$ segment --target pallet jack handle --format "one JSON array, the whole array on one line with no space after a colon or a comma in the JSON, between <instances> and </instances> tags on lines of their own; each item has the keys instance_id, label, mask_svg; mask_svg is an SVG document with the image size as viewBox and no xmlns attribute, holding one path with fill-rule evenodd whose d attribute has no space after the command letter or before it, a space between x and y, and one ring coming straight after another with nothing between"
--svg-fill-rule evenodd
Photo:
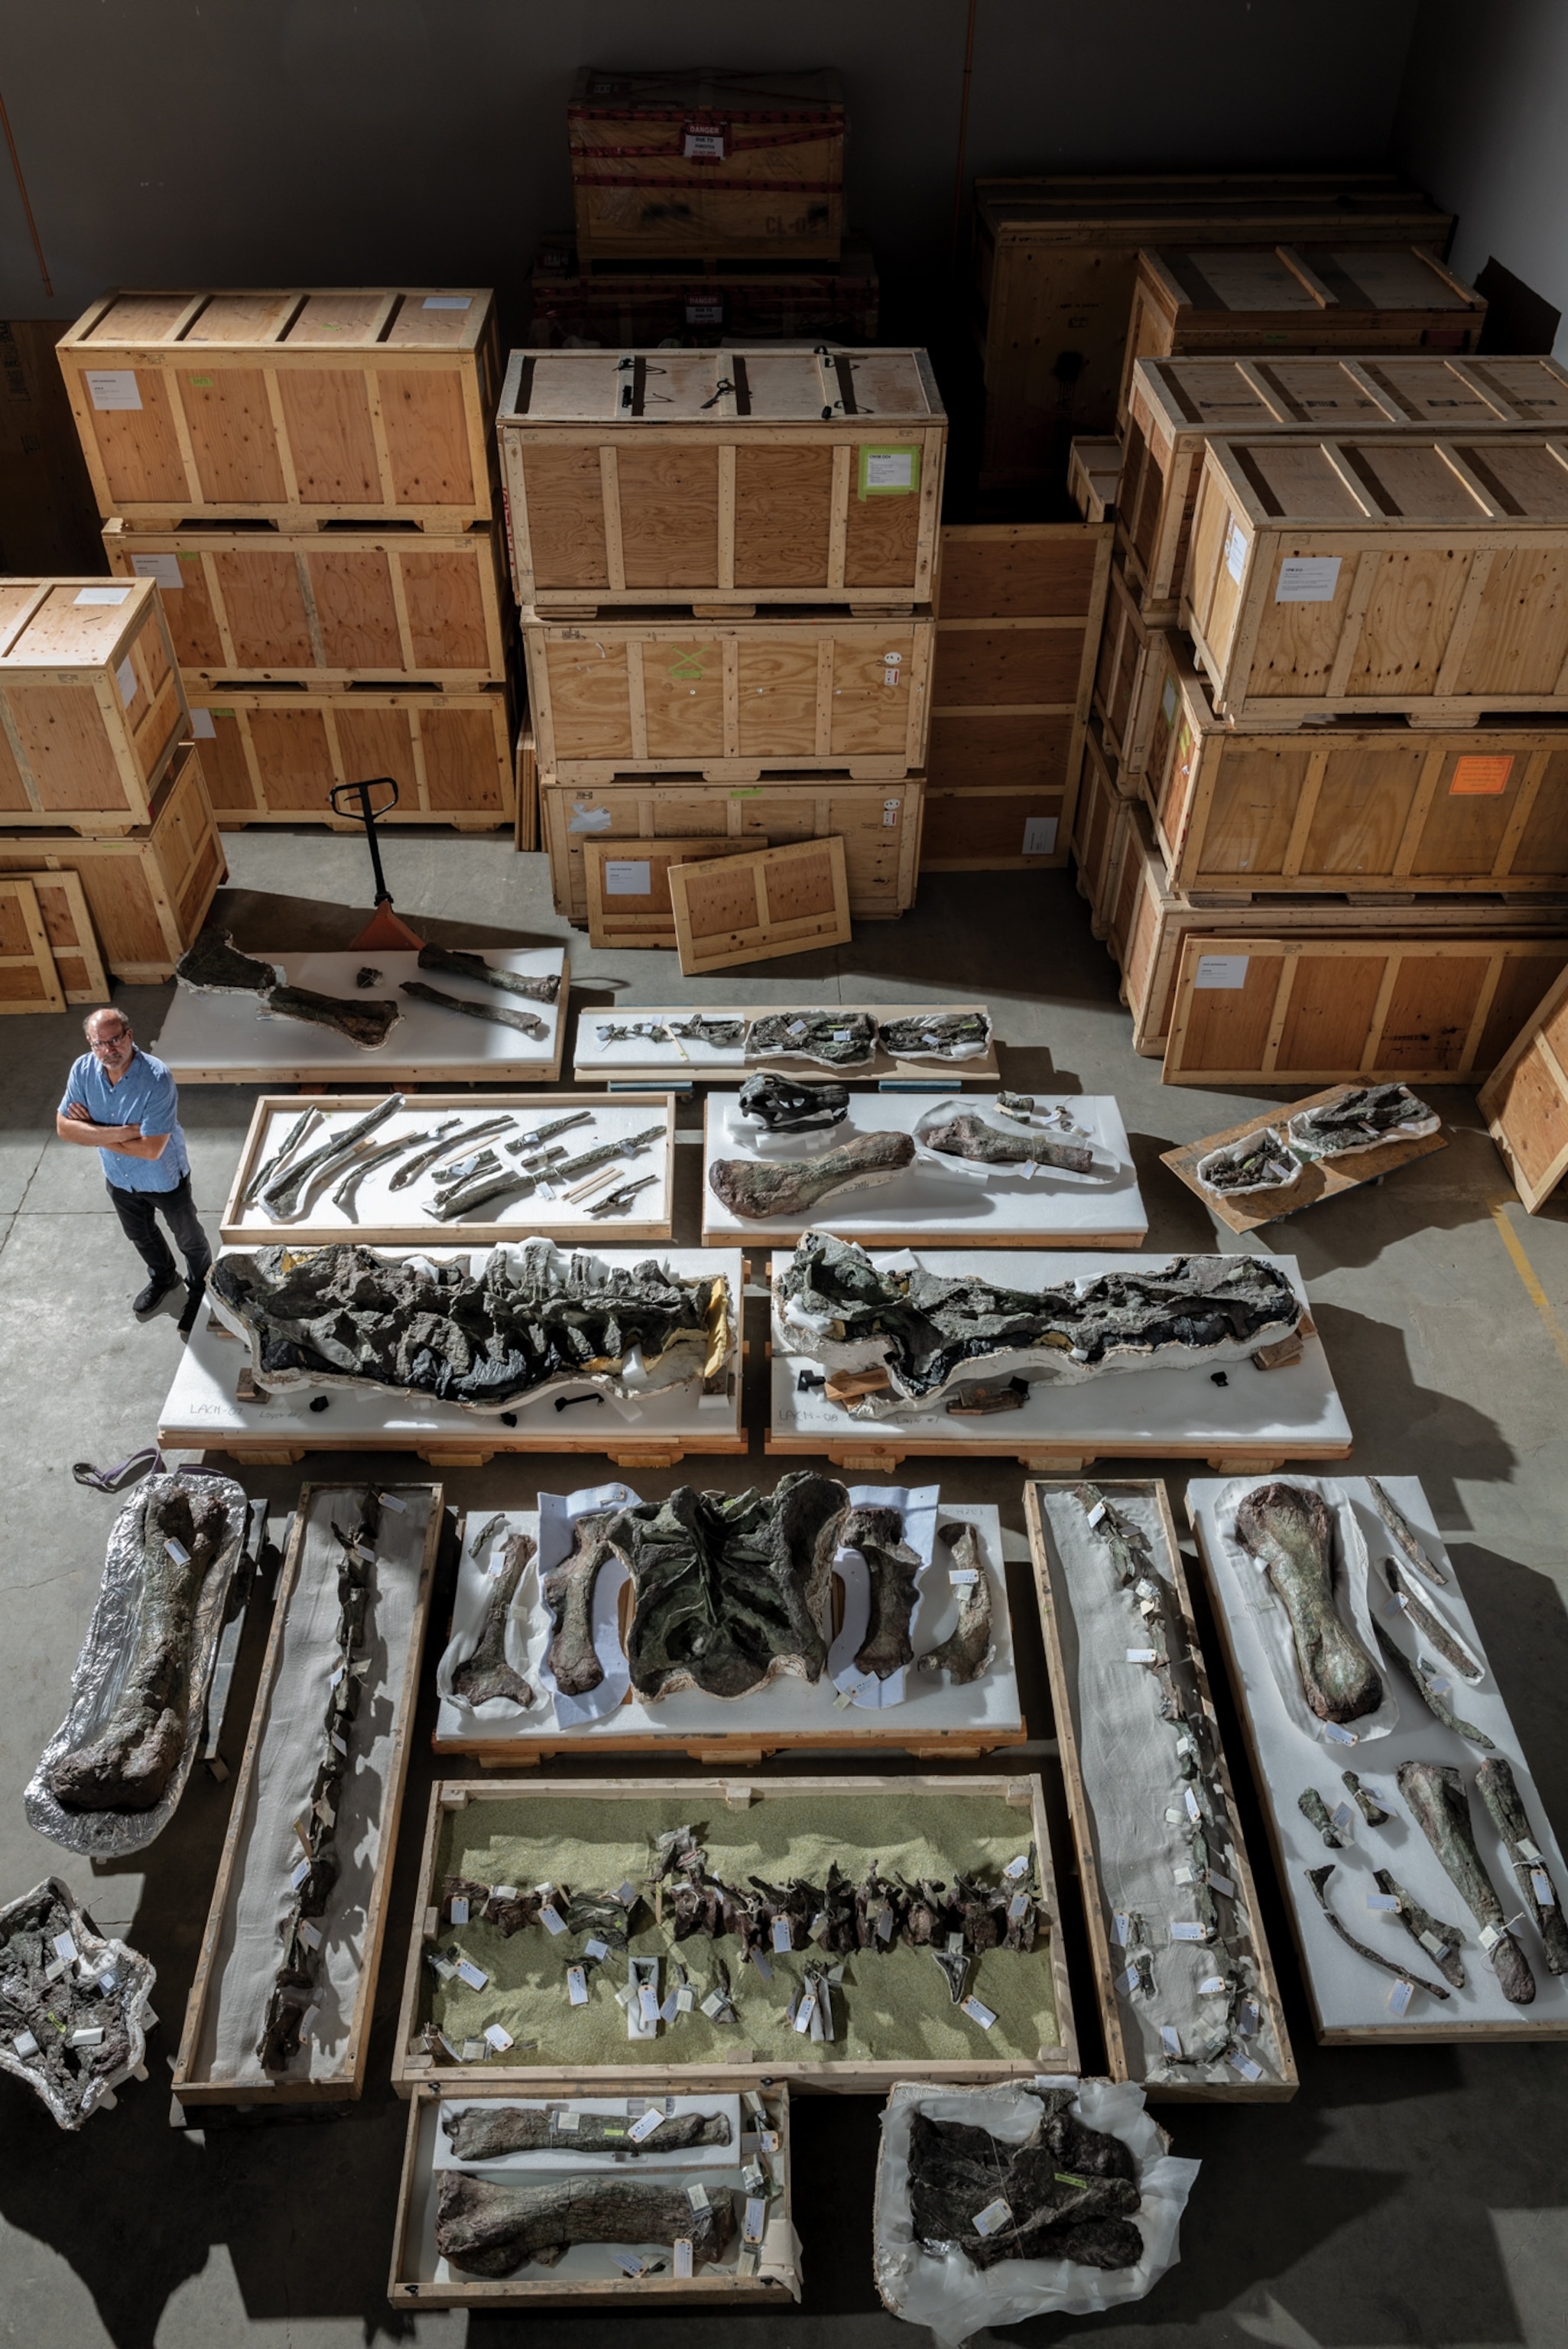
<instances>
[{"instance_id":1,"label":"pallet jack handle","mask_svg":"<svg viewBox=\"0 0 1568 2349\"><path fill-rule=\"evenodd\" d=\"M384 776L333 786L330 795L332 807L336 814L363 823L371 858L375 885L375 913L370 923L353 943L354 949L418 949L425 942L395 913L382 863L376 823L397 806L400 787L395 778ZM384 792L389 794L375 804L371 793Z\"/></svg>"}]
</instances>

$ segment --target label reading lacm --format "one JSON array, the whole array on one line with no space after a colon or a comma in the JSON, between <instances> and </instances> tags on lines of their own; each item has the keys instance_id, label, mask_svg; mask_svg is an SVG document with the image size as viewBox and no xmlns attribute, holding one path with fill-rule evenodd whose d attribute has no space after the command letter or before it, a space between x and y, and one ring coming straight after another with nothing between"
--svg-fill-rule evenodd
<instances>
[{"instance_id":1,"label":"label reading lacm","mask_svg":"<svg viewBox=\"0 0 1568 2349\"><path fill-rule=\"evenodd\" d=\"M1274 596L1275 603L1332 603L1336 594L1343 560L1337 556L1283 557Z\"/></svg>"}]
</instances>

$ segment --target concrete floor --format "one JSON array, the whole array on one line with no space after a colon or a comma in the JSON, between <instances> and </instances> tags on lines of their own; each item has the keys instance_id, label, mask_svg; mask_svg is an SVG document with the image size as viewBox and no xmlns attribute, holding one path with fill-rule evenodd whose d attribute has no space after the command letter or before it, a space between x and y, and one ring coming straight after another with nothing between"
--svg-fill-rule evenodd
<instances>
[{"instance_id":1,"label":"concrete floor","mask_svg":"<svg viewBox=\"0 0 1568 2349\"><path fill-rule=\"evenodd\" d=\"M53 1111L79 1040L74 1017L9 1021L0 1112L0 1392L11 1470L0 1495L0 1889L9 1898L54 1869L158 1964L163 2030L150 2042L152 2077L75 2138L58 2133L31 2094L0 2078L0 2338L41 2349L229 2349L238 2344L332 2349L380 2339L512 2349L521 2320L456 2313L396 2317L383 2301L406 2112L385 2085L430 1771L431 1674L415 1745L365 2100L346 2119L171 2131L164 2092L232 1789L197 1771L174 1823L139 1860L98 1871L58 1853L26 1826L19 1795L61 1711L116 1505L73 1484L73 1460L118 1461L150 1437L178 1352L172 1312L139 1328L127 1310L141 1276L105 1202L94 1158L53 1143ZM1285 2349L1557 2349L1568 2340L1568 2047L1315 2051L1278 1898L1264 1895L1303 2079L1288 2106L1166 2108L1178 2151L1202 2158L1177 2267L1147 2300L1116 2319L1037 2323L996 2337L1124 2349L1217 2349L1256 2341ZM1449 1150L1252 1244L1296 1253L1355 1430L1361 1469L1420 1475L1434 1500L1544 1800L1568 1822L1562 1692L1568 1684L1568 1548L1562 1529L1568 1471L1568 1206L1524 1217L1465 1090L1434 1096L1451 1126ZM387 853L401 911L445 942L572 943L575 1003L988 999L1013 1086L1116 1092L1134 1142L1157 1250L1240 1246L1156 1163L1161 1149L1236 1122L1250 1100L1161 1086L1158 1064L1133 1057L1111 968L1065 874L935 876L902 923L863 926L851 947L735 978L683 984L670 955L593 953L552 915L543 859L516 857L500 841L401 833ZM628 2337L635 2349L686 2349L694 2334L732 2349L885 2349L918 2338L881 2310L871 2282L869 2225L878 2108L869 2099L798 2098L794 2195L808 2282L805 2307L750 2314L547 2313L526 2322L531 2349ZM364 848L342 837L260 829L228 839L232 882L215 912L254 950L347 946L365 916ZM222 1086L185 1093L198 1200L213 1232L253 1094ZM1025 1703L1053 1804L1063 1891L1072 1878L1041 1657L1024 1637ZM457 1506L530 1506L534 1470L501 1463L446 1480ZM1023 1531L1019 1470L965 1462L942 1478L950 1494L995 1499L1015 1537ZM753 1347L750 1459L706 1463L705 1479L734 1488L774 1476L761 1454L760 1347ZM1067 1935L1086 2071L1099 2045L1082 1934L1068 1901ZM696 1240L698 1152L681 1151L678 1241ZM247 1478L282 1519L304 1471L266 1468ZM253 1609L232 1719L244 1716L265 1630ZM156 1036L168 990L121 991L144 1041ZM540 1460L537 1483L570 1490L582 1464ZM1014 1539L1014 1619L1026 1620L1030 1585ZM638 1479L648 1495L679 1482L679 1471ZM1266 1877L1266 1847L1249 1808L1249 1840Z\"/></svg>"}]
</instances>

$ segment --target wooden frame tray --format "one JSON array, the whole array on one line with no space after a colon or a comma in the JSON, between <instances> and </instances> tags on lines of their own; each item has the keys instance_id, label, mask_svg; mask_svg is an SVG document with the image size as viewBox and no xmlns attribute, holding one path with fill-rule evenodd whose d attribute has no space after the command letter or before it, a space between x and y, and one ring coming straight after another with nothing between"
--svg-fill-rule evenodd
<instances>
[{"instance_id":1,"label":"wooden frame tray","mask_svg":"<svg viewBox=\"0 0 1568 2349\"><path fill-rule=\"evenodd\" d=\"M1307 1316L1303 1355L1294 1363L1262 1372L1246 1361L1227 1366L1229 1384L1217 1389L1202 1368L1118 1373L1069 1387L1036 1382L1020 1409L983 1417L957 1416L940 1409L889 1419L859 1422L817 1390L799 1392L799 1371L820 1374L822 1365L784 1351L776 1316L771 1344L771 1413L764 1447L769 1454L812 1454L845 1469L887 1475L906 1458L934 1456L1011 1457L1034 1473L1077 1474L1097 1458L1181 1457L1205 1460L1220 1473L1265 1473L1289 1461L1340 1460L1349 1455L1353 1437L1324 1349ZM1076 1277L1090 1279L1119 1269L1147 1274L1151 1259L1021 1252L988 1257L984 1269L1000 1282L1028 1286ZM923 1268L940 1276L959 1278L975 1268L967 1254L920 1248L912 1251ZM1305 1299L1305 1285L1294 1257L1273 1258ZM769 1261L769 1287L780 1263Z\"/></svg>"},{"instance_id":2,"label":"wooden frame tray","mask_svg":"<svg viewBox=\"0 0 1568 2349\"><path fill-rule=\"evenodd\" d=\"M775 2084L868 2095L906 2077L968 2083L1078 2070L1078 2054L1047 1815L1037 1777L861 1775L789 1777L751 1783L710 1779L539 1779L435 1784L421 1862L393 2064L393 2086L406 2097L420 2081L438 2078L465 2095L480 2083L524 2093L596 2093L603 2079L634 2072L650 2089L682 2089L693 2075L721 2076L738 2089ZM494 1851L517 1853L519 1818L527 1818L526 1843L561 1847L574 1825L618 1880L648 1852L650 1834L689 1821L713 1847L715 1873L758 1863L759 1830L736 1827L735 1814L791 1803L800 1806L784 1825L789 1834L828 1838L835 1806L867 1806L861 1854L843 1844L841 1865L853 1877L874 1858L898 1868L889 1838L941 1833L951 1806L975 1806L970 1851L942 1851L944 1875L960 1866L994 1872L1031 1843L1048 1943L1028 1955L989 1951L972 1968L968 1989L995 2007L1005 2034L985 2053L990 2029L958 2014L928 1957L914 1950L851 1958L842 1996L852 2010L874 1966L896 1971L920 2013L910 2048L892 2055L820 2053L790 2029L781 2011L810 1953L776 1959L769 1982L754 1989L735 1940L673 1941L663 1925L633 1925L633 1951L661 1957L678 1945L698 1977L724 1959L742 2016L738 2030L710 2025L698 2012L649 2041L631 2041L614 2011L613 2062L572 2061L573 2039L593 2044L607 1987L576 2011L562 1997L563 1963L579 1956L579 1936L549 1937L530 1928L504 1942L496 1928L445 1923L439 1885L449 1865L481 1849L489 1813ZM460 1929L480 1957L506 1950L506 1981L524 2001L542 2002L526 1979L539 1942L548 1942L550 2053L518 2044L485 2063L440 2062L427 2050L423 2029L430 2009L426 1948ZM1004 1971L1014 1966L1049 1969L1049 2010ZM514 1993L498 1979L472 1995L487 2008ZM471 1811L460 1848L448 1849L449 1820ZM479 2010L446 2019L461 2030L484 2023ZM899 1806L896 1827L876 1806L886 1796ZM931 1826L911 1833L926 1805ZM883 2002L892 1994L892 1971L881 1982Z\"/></svg>"},{"instance_id":3,"label":"wooden frame tray","mask_svg":"<svg viewBox=\"0 0 1568 2349\"><path fill-rule=\"evenodd\" d=\"M738 1216L713 1193L707 1177L716 1160L738 1155L768 1164L812 1157L853 1133L909 1133L939 1104L922 1095L851 1094L849 1117L823 1135L780 1136L777 1147L758 1151L758 1130L738 1118L738 1092L710 1091L705 1099L702 1222L704 1245L759 1241L789 1246L826 1220L837 1235L866 1246L895 1246L905 1242L973 1247L1061 1247L1137 1249L1147 1237L1148 1220L1119 1106L1114 1096L1036 1096L1054 1108L1058 1102L1091 1133L1098 1161L1114 1161L1112 1176L1084 1177L1043 1167L1026 1180L1021 1169L985 1168L965 1173L970 1162L955 1161L948 1176L923 1160L880 1184L826 1201L820 1213L757 1220ZM961 1108L998 1125L996 1095L957 1095ZM997 1127L1017 1137L1054 1138L1057 1128L1042 1125Z\"/></svg>"},{"instance_id":4,"label":"wooden frame tray","mask_svg":"<svg viewBox=\"0 0 1568 2349\"><path fill-rule=\"evenodd\" d=\"M593 1410L593 1433L586 1433L583 1409L563 1423L549 1392L518 1404L515 1427L505 1426L499 1413L478 1413L458 1404L385 1393L372 1388L331 1390L328 1412L314 1413L304 1392L242 1401L235 1392L249 1353L211 1315L201 1318L181 1354L160 1415L159 1440L165 1450L213 1450L261 1464L290 1464L315 1452L410 1452L434 1467L481 1466L499 1454L589 1453L629 1468L673 1465L689 1454L742 1454L748 1446L741 1423L740 1317L746 1271L740 1253L667 1249L660 1259L679 1273L722 1273L729 1285L735 1343L728 1395L704 1396L691 1384L661 1392L635 1406L609 1399ZM595 1249L605 1263L632 1266L644 1259L645 1250ZM444 1251L427 1247L418 1252L439 1258Z\"/></svg>"},{"instance_id":5,"label":"wooden frame tray","mask_svg":"<svg viewBox=\"0 0 1568 2349\"><path fill-rule=\"evenodd\" d=\"M1353 1084L1338 1084L1274 1109L1266 1109L1236 1126L1161 1154L1161 1160L1222 1224L1239 1235L1339 1196L1448 1146L1441 1131L1415 1139L1394 1141L1338 1160L1303 1161L1296 1181L1284 1189L1251 1195L1246 1199L1229 1199L1210 1192L1198 1179L1195 1167L1212 1152L1270 1126L1281 1132L1295 1114L1340 1101L1360 1088Z\"/></svg>"},{"instance_id":6,"label":"wooden frame tray","mask_svg":"<svg viewBox=\"0 0 1568 2349\"><path fill-rule=\"evenodd\" d=\"M407 1521L402 1563L414 1586L402 1601L408 1610L406 1649L400 1660L382 1636L381 1608L371 1609L372 1655L383 1653L377 1692L390 1697L391 1712L386 1763L376 1786L378 1800L365 1804L352 1860L339 1854L340 1874L321 1921L329 1951L362 1903L362 1951L351 2007L339 2016L346 2028L337 2063L311 2067L304 2077L266 2075L248 2055L244 2070L214 2077L214 2042L221 2022L224 1977L240 1933L237 1907L267 1857L256 1847L270 1837L280 1869L299 1855L288 1820L264 1816L291 1801L283 1777L290 1750L307 1756L304 1781L308 1800L309 1760L321 1738L322 1701L313 1691L294 1685L310 1649L291 1637L293 1609L307 1612L317 1598L304 1557L316 1503L339 1493L348 1504L362 1488L307 1484L302 1487L278 1587L268 1642L173 2072L173 2095L181 2107L217 2103L274 2106L357 2098L363 2088L372 2010L383 1944L431 1585L443 1520L441 1485L401 1483L381 1488L406 1504L397 1527ZM355 1781L349 1779L338 1817L350 1816ZM421 1529L412 1506L421 1497L427 1506ZM366 1704L357 1720L367 1723L378 1708ZM330 1612L336 1601L330 1594L318 1602ZM356 1772L362 1786L374 1774ZM335 1995L323 1984L324 2005Z\"/></svg>"},{"instance_id":7,"label":"wooden frame tray","mask_svg":"<svg viewBox=\"0 0 1568 2349\"><path fill-rule=\"evenodd\" d=\"M1247 2060L1266 2059L1264 2077L1253 2084L1233 2068L1219 2080L1150 2081L1139 2030L1127 2024L1117 1982L1128 1966L1124 1945L1115 1940L1119 1876L1114 1857L1107 1862L1104 1839L1084 1777L1083 1751L1099 1740L1100 1770L1120 1776L1137 1774L1142 1754L1111 1733L1084 1697L1075 1666L1083 1646L1076 1581L1053 1539L1049 1520L1054 1501L1068 1501L1081 1513L1073 1485L1031 1481L1025 1485L1025 1508L1056 1723L1110 2078L1144 2081L1151 2101L1274 2103L1294 2096L1299 2083L1211 1692L1164 1480L1115 1481L1092 1488L1120 1508L1136 1497L1158 1518L1155 1569L1174 1596L1166 1628L1180 1630L1195 1701L1208 1729L1212 1755L1212 1784L1230 1841L1222 1867L1234 1873L1236 1943L1251 1961L1259 2027L1244 2043ZM1144 1785L1150 1820L1157 1817L1167 1795L1150 1773ZM1100 1627L1099 1646L1114 1650L1116 1623ZM1129 1593L1127 1630L1140 1631L1142 1621Z\"/></svg>"},{"instance_id":8,"label":"wooden frame tray","mask_svg":"<svg viewBox=\"0 0 1568 2349\"><path fill-rule=\"evenodd\" d=\"M744 2244L741 2212L725 2260L699 2267L691 2278L676 2278L666 2252L662 2271L635 2277L616 2271L609 2247L578 2246L552 2270L521 2262L513 2275L492 2281L449 2268L435 2255L433 2195L442 2102L517 2102L515 2095L486 2087L449 2099L438 2081L419 2083L412 2092L396 2220L387 2299L394 2308L571 2308L777 2301L780 2288L798 2302L800 2296L800 2248L792 2218L789 2092L787 2084L749 2092L760 2113L740 2106L744 2133L727 2161L717 2153L700 2164L689 2151L678 2166L643 2158L629 2166L611 2155L594 2174L680 2183L697 2173L735 2172L730 2189L739 2202L747 2196L738 2178L743 2162L758 2161L779 2189L754 2258ZM552 2173L522 2165L462 2165L469 2173L522 2186ZM591 2103L599 2108L623 2086L628 2116L648 2101L635 2078L606 2086ZM734 2095L729 2083L718 2081L687 2086L683 2098ZM775 2150L762 2148L756 2133L762 2128L778 2139Z\"/></svg>"},{"instance_id":9,"label":"wooden frame tray","mask_svg":"<svg viewBox=\"0 0 1568 2349\"><path fill-rule=\"evenodd\" d=\"M1431 1716L1408 1677L1377 1658L1386 1686L1397 1698L1399 1717L1388 1734L1346 1747L1308 1734L1288 1710L1270 1666L1254 1591L1267 1596L1267 1585L1247 1558L1234 1558L1215 1518L1227 1487L1202 1479L1188 1485L1185 1506L1196 1537L1320 2045L1568 2038L1568 1978L1550 1974L1532 1925L1516 1929L1536 1982L1536 2001L1526 2009L1510 2005L1478 1945L1475 1921L1395 1789L1396 1766L1415 1758L1457 1765L1465 1778L1472 1830L1506 1916L1515 1910L1519 1889L1500 1837L1472 1785L1480 1753ZM1430 1980L1437 1970L1407 1933L1364 1905L1375 1867L1387 1867L1438 1918L1461 1930L1466 1989L1452 1989L1443 2004L1421 1994L1403 2019L1396 2019L1387 2004L1392 1979L1342 1948L1319 1911L1305 1874L1332 1857L1336 1870L1326 1889L1336 1913L1355 1936ZM1483 1728L1513 1768L1522 1798L1560 1897L1568 1881L1564 1859L1491 1669L1477 1688L1450 1678L1450 1702L1460 1715ZM1439 1590L1414 1574L1418 1591L1483 1663L1486 1654L1418 1478L1394 1475L1380 1480L1449 1581ZM1391 1817L1386 1827L1370 1827L1352 1812L1352 1843L1332 1855L1296 1807L1297 1792L1315 1785L1334 1806L1341 1771L1350 1763ZM1337 1480L1375 1558L1396 1547L1373 1506L1364 1479ZM1374 1620L1380 1631L1387 1599L1380 1576L1368 1576Z\"/></svg>"},{"instance_id":10,"label":"wooden frame tray","mask_svg":"<svg viewBox=\"0 0 1568 2349\"><path fill-rule=\"evenodd\" d=\"M972 1059L945 1063L892 1057L879 1048L872 1062L841 1071L810 1061L771 1056L765 1061L747 1061L744 1045L726 1049L673 1040L662 1045L639 1037L620 1044L600 1042L597 1028L622 1021L687 1020L698 1010L705 1019L753 1020L787 1007L754 1003L743 1005L710 1004L654 1007L627 1003L619 1014L590 1012L580 1017L573 1045L573 1080L583 1084L634 1081L655 1086L672 1078L740 1079L766 1069L810 1081L857 1083L891 1078L936 1088L999 1082L994 1020L988 1050ZM980 1012L991 1020L990 1007L978 1002L823 1005L809 1001L809 989L803 991L802 1009L864 1013L879 1023L923 1011L933 1018L956 1012Z\"/></svg>"},{"instance_id":11,"label":"wooden frame tray","mask_svg":"<svg viewBox=\"0 0 1568 2349\"><path fill-rule=\"evenodd\" d=\"M348 1240L369 1246L476 1246L541 1235L557 1241L665 1241L672 1236L675 1101L670 1094L419 1093L373 1133L371 1142L407 1132L428 1132L457 1112L469 1116L451 1134L448 1160L460 1156L463 1133L502 1111L515 1113L514 1133L488 1137L494 1145L580 1109L593 1112L594 1123L560 1135L557 1145L576 1155L623 1133L630 1134L664 1120L665 1142L618 1164L626 1181L653 1170L658 1178L624 1216L601 1221L557 1194L546 1198L536 1188L501 1204L498 1214L486 1203L473 1218L441 1224L415 1211L414 1200L430 1188L428 1174L398 1195L387 1187L401 1161L368 1173L354 1195L355 1217L332 1204L329 1184L297 1221L276 1222L257 1205L244 1206L245 1191L299 1115L311 1107L352 1122L367 1114L366 1095L264 1094L257 1101L219 1227L223 1244L251 1247L282 1241L320 1244ZM329 1136L318 1126L304 1145L305 1155Z\"/></svg>"},{"instance_id":12,"label":"wooden frame tray","mask_svg":"<svg viewBox=\"0 0 1568 2349\"><path fill-rule=\"evenodd\" d=\"M563 949L484 949L490 967L536 976L559 973L560 986L555 1002L526 1003L445 971L419 971L414 952L265 954L258 957L283 968L290 984L354 1000L357 971L368 964L383 974L369 998L399 1000L404 1014L381 1048L365 1051L332 1030L291 1019L262 1018L247 998L177 990L151 1050L167 1064L177 1083L336 1084L350 1081L382 1089L446 1081L494 1081L511 1077L554 1083L561 1072L570 979L570 966ZM448 995L536 1013L546 1032L537 1042L515 1029L481 1019L468 1019L397 993L405 980L429 984Z\"/></svg>"},{"instance_id":13,"label":"wooden frame tray","mask_svg":"<svg viewBox=\"0 0 1568 2349\"><path fill-rule=\"evenodd\" d=\"M967 1686L910 1671L903 1702L889 1709L842 1708L826 1670L815 1686L786 1673L749 1697L730 1701L687 1691L649 1704L630 1692L611 1713L567 1730L557 1725L537 1669L551 1638L535 1559L525 1570L523 1590L530 1618L526 1675L537 1701L526 1712L486 1721L454 1698L442 1695L431 1743L438 1756L469 1754L487 1764L521 1768L571 1758L681 1754L713 1766L745 1767L778 1752L831 1750L855 1754L904 1751L923 1761L969 1759L1024 1743L1027 1733L1016 1682L1001 1527L995 1506L962 1502L940 1505L940 1520L974 1526L989 1575L996 1652L988 1671ZM478 1631L486 1579L473 1547L490 1513L475 1511L459 1526L459 1560L449 1639L459 1626ZM940 1552L919 1579L928 1596L917 1626L922 1651L940 1642L956 1617L956 1601L941 1586L944 1568ZM538 1539L537 1510L508 1513L508 1525ZM623 1646L632 1610L629 1585L620 1595ZM834 1578L834 1630L842 1617L842 1584Z\"/></svg>"}]
</instances>

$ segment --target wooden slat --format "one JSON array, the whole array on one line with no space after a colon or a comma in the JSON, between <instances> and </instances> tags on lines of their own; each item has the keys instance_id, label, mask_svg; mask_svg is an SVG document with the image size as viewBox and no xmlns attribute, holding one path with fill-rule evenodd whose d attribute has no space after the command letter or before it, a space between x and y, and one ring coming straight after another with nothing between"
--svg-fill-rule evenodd
<instances>
[{"instance_id":1,"label":"wooden slat","mask_svg":"<svg viewBox=\"0 0 1568 2349\"><path fill-rule=\"evenodd\" d=\"M1506 1050L1479 1096L1478 1105L1526 1209L1534 1215L1552 1195L1568 1167L1568 975L1567 971L1553 983Z\"/></svg>"},{"instance_id":2,"label":"wooden slat","mask_svg":"<svg viewBox=\"0 0 1568 2349\"><path fill-rule=\"evenodd\" d=\"M67 1001L33 883L23 877L0 877L0 1014L64 1011Z\"/></svg>"},{"instance_id":3,"label":"wooden slat","mask_svg":"<svg viewBox=\"0 0 1568 2349\"><path fill-rule=\"evenodd\" d=\"M671 864L718 860L769 845L697 837L610 841L590 837L583 842L590 945L674 948L677 944L676 916L668 875Z\"/></svg>"},{"instance_id":4,"label":"wooden slat","mask_svg":"<svg viewBox=\"0 0 1568 2349\"><path fill-rule=\"evenodd\" d=\"M690 977L850 942L851 928L843 841L834 835L764 849L743 849L720 859L670 865L667 874L681 970Z\"/></svg>"},{"instance_id":5,"label":"wooden slat","mask_svg":"<svg viewBox=\"0 0 1568 2349\"><path fill-rule=\"evenodd\" d=\"M1295 1183L1277 1191L1232 1197L1212 1192L1197 1179L1196 1167L1210 1154L1272 1127L1282 1132L1290 1119L1303 1112L1340 1102L1357 1088L1339 1083L1276 1109L1263 1111L1239 1124L1161 1154L1161 1159L1222 1223L1239 1236L1297 1213L1323 1199L1332 1199L1449 1146L1440 1131L1416 1139L1396 1140L1336 1160L1320 1159L1303 1164Z\"/></svg>"},{"instance_id":6,"label":"wooden slat","mask_svg":"<svg viewBox=\"0 0 1568 2349\"><path fill-rule=\"evenodd\" d=\"M29 870L24 876L32 885L67 1004L105 1004L109 983L79 874L72 870Z\"/></svg>"}]
</instances>

